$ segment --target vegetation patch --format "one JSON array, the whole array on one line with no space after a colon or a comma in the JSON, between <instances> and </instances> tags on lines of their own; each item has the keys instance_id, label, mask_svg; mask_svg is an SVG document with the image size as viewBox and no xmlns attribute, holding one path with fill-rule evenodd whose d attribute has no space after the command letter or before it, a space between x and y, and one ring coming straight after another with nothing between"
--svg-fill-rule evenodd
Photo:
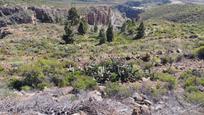
<instances>
[{"instance_id":1,"label":"vegetation patch","mask_svg":"<svg viewBox=\"0 0 204 115\"><path fill-rule=\"evenodd\" d=\"M91 87L96 85L96 82L92 79L89 77L84 76L80 73L71 71L68 71L68 67L70 67L71 62L60 62L56 60L48 59L50 60L45 59L41 59L31 64L25 65L19 68L19 74L23 76L23 78L19 79L15 78L10 81L10 86L18 90L22 90L22 89L26 90L31 89L39 89L41 90L47 87L55 86L62 87L66 86L71 85L77 89L82 89L91 88Z\"/></svg>"},{"instance_id":2,"label":"vegetation patch","mask_svg":"<svg viewBox=\"0 0 204 115\"><path fill-rule=\"evenodd\" d=\"M173 76L167 73L155 73L153 79L162 81L163 82L167 82L168 83L167 87L169 88L167 89L173 89L176 85L176 78Z\"/></svg>"},{"instance_id":3,"label":"vegetation patch","mask_svg":"<svg viewBox=\"0 0 204 115\"><path fill-rule=\"evenodd\" d=\"M133 82L139 80L143 77L143 71L139 70L141 69L135 68L132 64L128 64L117 61L111 60L110 61L106 61L101 63L97 65L91 65L85 69L85 73L90 76L94 77L99 83L105 83L109 81L114 82L123 82L121 83L128 82Z\"/></svg>"},{"instance_id":4,"label":"vegetation patch","mask_svg":"<svg viewBox=\"0 0 204 115\"><path fill-rule=\"evenodd\" d=\"M199 57L197 58L204 59L204 46L202 46L196 49L196 55Z\"/></svg>"},{"instance_id":5,"label":"vegetation patch","mask_svg":"<svg viewBox=\"0 0 204 115\"><path fill-rule=\"evenodd\" d=\"M185 72L180 76L180 81L181 81L185 90L185 97L187 101L197 104L204 104L204 99L203 101L204 96L204 92L203 92L202 88L204 88L204 75L202 70L189 70Z\"/></svg>"}]
</instances>

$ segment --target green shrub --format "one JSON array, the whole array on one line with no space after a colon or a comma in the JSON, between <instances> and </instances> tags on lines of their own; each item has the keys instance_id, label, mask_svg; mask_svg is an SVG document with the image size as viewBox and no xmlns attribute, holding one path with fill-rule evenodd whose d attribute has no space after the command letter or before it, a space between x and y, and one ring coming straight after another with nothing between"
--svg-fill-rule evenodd
<instances>
[{"instance_id":1,"label":"green shrub","mask_svg":"<svg viewBox=\"0 0 204 115\"><path fill-rule=\"evenodd\" d=\"M180 75L179 79L184 80L185 80L190 77L192 77L192 72L193 71L189 70L185 72L184 72Z\"/></svg>"},{"instance_id":2,"label":"green shrub","mask_svg":"<svg viewBox=\"0 0 204 115\"><path fill-rule=\"evenodd\" d=\"M97 65L92 65L88 66L85 70L85 72L88 76L92 76L93 77L100 83L104 83L108 81L115 82L119 81L122 82L133 82L137 80L141 79L142 75L143 75L141 71L139 69L135 69L133 66L133 64L126 64L122 62L114 61L105 61L107 62L103 62Z\"/></svg>"},{"instance_id":3,"label":"green shrub","mask_svg":"<svg viewBox=\"0 0 204 115\"><path fill-rule=\"evenodd\" d=\"M14 88L18 90L22 90L21 89L22 86L23 88L24 84L21 80L14 78L9 81L9 86L10 88Z\"/></svg>"},{"instance_id":4,"label":"green shrub","mask_svg":"<svg viewBox=\"0 0 204 115\"><path fill-rule=\"evenodd\" d=\"M204 92L200 92L194 91L196 92L187 93L185 94L186 98L186 100L192 103L199 104L204 104Z\"/></svg>"},{"instance_id":5,"label":"green shrub","mask_svg":"<svg viewBox=\"0 0 204 115\"><path fill-rule=\"evenodd\" d=\"M195 76L194 76L187 78L184 83L184 88L191 86L196 86L197 81Z\"/></svg>"},{"instance_id":6,"label":"green shrub","mask_svg":"<svg viewBox=\"0 0 204 115\"><path fill-rule=\"evenodd\" d=\"M113 27L110 23L106 31L106 37L108 42L113 42L114 38L114 36Z\"/></svg>"},{"instance_id":7,"label":"green shrub","mask_svg":"<svg viewBox=\"0 0 204 115\"><path fill-rule=\"evenodd\" d=\"M4 70L4 69L0 64L0 72L3 72Z\"/></svg>"},{"instance_id":8,"label":"green shrub","mask_svg":"<svg viewBox=\"0 0 204 115\"><path fill-rule=\"evenodd\" d=\"M190 86L196 86L203 85L204 87L204 80L203 71L195 70L189 70L187 71L182 73L179 79L180 79L180 80L183 84L184 88L186 88Z\"/></svg>"},{"instance_id":9,"label":"green shrub","mask_svg":"<svg viewBox=\"0 0 204 115\"><path fill-rule=\"evenodd\" d=\"M167 73L156 73L155 72L154 77L153 79L160 80L160 81L169 83L168 86L169 89L171 89L175 87L176 83L176 78L173 76Z\"/></svg>"},{"instance_id":10,"label":"green shrub","mask_svg":"<svg viewBox=\"0 0 204 115\"><path fill-rule=\"evenodd\" d=\"M196 49L196 55L199 57L197 58L204 59L204 46L202 46Z\"/></svg>"},{"instance_id":11,"label":"green shrub","mask_svg":"<svg viewBox=\"0 0 204 115\"><path fill-rule=\"evenodd\" d=\"M159 98L163 95L164 95L168 92L166 88L160 85L162 84L158 83L157 82L156 87L151 88L151 93L153 97Z\"/></svg>"},{"instance_id":12,"label":"green shrub","mask_svg":"<svg viewBox=\"0 0 204 115\"><path fill-rule=\"evenodd\" d=\"M88 29L88 24L83 18L79 25L78 29L78 33L81 35L83 35L87 33Z\"/></svg>"},{"instance_id":13,"label":"green shrub","mask_svg":"<svg viewBox=\"0 0 204 115\"><path fill-rule=\"evenodd\" d=\"M199 82L200 85L204 86L204 78L200 78L198 82Z\"/></svg>"},{"instance_id":14,"label":"green shrub","mask_svg":"<svg viewBox=\"0 0 204 115\"><path fill-rule=\"evenodd\" d=\"M100 45L106 42L106 35L104 29L101 29L99 33L98 39L99 37L99 43Z\"/></svg>"},{"instance_id":15,"label":"green shrub","mask_svg":"<svg viewBox=\"0 0 204 115\"><path fill-rule=\"evenodd\" d=\"M186 92L189 92L190 93L199 91L197 87L195 86L190 86L185 88Z\"/></svg>"},{"instance_id":16,"label":"green shrub","mask_svg":"<svg viewBox=\"0 0 204 115\"><path fill-rule=\"evenodd\" d=\"M74 88L80 90L93 89L96 85L97 83L96 82L92 77L80 75L81 76L75 76L74 81L71 82L73 83L71 83Z\"/></svg>"},{"instance_id":17,"label":"green shrub","mask_svg":"<svg viewBox=\"0 0 204 115\"><path fill-rule=\"evenodd\" d=\"M107 82L105 86L106 86L105 93L106 91L107 96L112 97L118 98L127 97L131 96L132 93L129 89L129 88L119 84L120 83L114 82Z\"/></svg>"},{"instance_id":18,"label":"green shrub","mask_svg":"<svg viewBox=\"0 0 204 115\"><path fill-rule=\"evenodd\" d=\"M31 90L31 87L29 86L24 86L20 88L22 89L21 90L27 91Z\"/></svg>"},{"instance_id":19,"label":"green shrub","mask_svg":"<svg viewBox=\"0 0 204 115\"><path fill-rule=\"evenodd\" d=\"M23 76L23 79L19 80L15 80L10 82L11 86L16 89L21 90L23 86L28 86L34 89L39 89L41 90L45 88L45 87L56 86L64 86L68 84L69 83L63 83L61 82L65 82L65 77L68 71L67 72L66 66L64 63L58 62L60 61L50 59L50 60L45 59L41 59L31 64L24 65L18 69L19 73Z\"/></svg>"}]
</instances>

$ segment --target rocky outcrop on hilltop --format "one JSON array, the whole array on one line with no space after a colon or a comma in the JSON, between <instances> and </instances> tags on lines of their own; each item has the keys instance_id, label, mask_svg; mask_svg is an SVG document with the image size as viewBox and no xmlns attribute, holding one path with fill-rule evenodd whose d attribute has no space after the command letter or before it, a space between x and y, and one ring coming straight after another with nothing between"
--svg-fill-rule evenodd
<instances>
[{"instance_id":1,"label":"rocky outcrop on hilltop","mask_svg":"<svg viewBox=\"0 0 204 115\"><path fill-rule=\"evenodd\" d=\"M31 23L32 21L32 17L31 17L29 12L24 9L26 8L20 7L0 7L0 27L4 27L8 25L15 24Z\"/></svg>"},{"instance_id":2,"label":"rocky outcrop on hilltop","mask_svg":"<svg viewBox=\"0 0 204 115\"><path fill-rule=\"evenodd\" d=\"M64 21L62 20L66 18L68 14L68 10L66 9L53 9L48 7L44 8L36 7L28 7L28 10L30 10L34 12L34 15L37 20L43 23L56 23Z\"/></svg>"},{"instance_id":3,"label":"rocky outcrop on hilltop","mask_svg":"<svg viewBox=\"0 0 204 115\"><path fill-rule=\"evenodd\" d=\"M23 7L18 6L14 7L0 7L0 28L8 25L19 24L33 23L34 24L38 22L43 23L60 23L64 22L64 21L68 15L68 9L53 8L47 7L36 7L32 6L28 7ZM109 7L103 6L99 6L101 7L95 7L87 8L88 10L84 15L86 18L89 24L92 25L96 24L99 25L108 25L110 22L115 25L121 25L124 20L124 19L121 14L117 11L116 11Z\"/></svg>"},{"instance_id":4,"label":"rocky outcrop on hilltop","mask_svg":"<svg viewBox=\"0 0 204 115\"><path fill-rule=\"evenodd\" d=\"M49 8L31 7L0 7L0 27L4 27L8 25L17 24L35 23L37 22L48 23L55 23L62 22L64 18L65 19L68 14L68 10L66 9L55 9Z\"/></svg>"}]
</instances>

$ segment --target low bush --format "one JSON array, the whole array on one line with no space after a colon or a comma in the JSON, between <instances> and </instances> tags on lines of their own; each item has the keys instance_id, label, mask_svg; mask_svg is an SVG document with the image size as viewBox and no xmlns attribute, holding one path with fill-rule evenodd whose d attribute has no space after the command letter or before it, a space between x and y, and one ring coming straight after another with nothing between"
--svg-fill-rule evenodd
<instances>
[{"instance_id":1,"label":"low bush","mask_svg":"<svg viewBox=\"0 0 204 115\"><path fill-rule=\"evenodd\" d=\"M78 90L83 90L96 88L94 87L97 85L96 80L95 81L92 77L80 75L81 76L75 76L75 79L74 77L75 80L74 79L72 83L71 83L74 88Z\"/></svg>"},{"instance_id":2,"label":"low bush","mask_svg":"<svg viewBox=\"0 0 204 115\"><path fill-rule=\"evenodd\" d=\"M176 78L173 76L167 73L155 73L153 79L154 80L159 80L163 82L167 82L168 83L168 87L169 89L173 89L175 87L176 83Z\"/></svg>"},{"instance_id":3,"label":"low bush","mask_svg":"<svg viewBox=\"0 0 204 115\"><path fill-rule=\"evenodd\" d=\"M77 71L75 72L68 69L68 68L76 66L73 64L75 63L67 62L68 61L62 62L58 62L60 61L49 59L51 60L43 59L38 60L38 61L31 64L25 65L19 68L19 73L24 77L21 79L15 79L15 78L10 81L10 87L14 88L18 90L24 90L37 89L42 90L47 87L58 86L58 87L62 87L70 85L77 89L84 89L91 88L96 85L96 81L91 78L87 76L85 76L81 73Z\"/></svg>"},{"instance_id":4,"label":"low bush","mask_svg":"<svg viewBox=\"0 0 204 115\"><path fill-rule=\"evenodd\" d=\"M0 64L0 72L3 72L4 70L4 69Z\"/></svg>"},{"instance_id":5,"label":"low bush","mask_svg":"<svg viewBox=\"0 0 204 115\"><path fill-rule=\"evenodd\" d=\"M127 87L123 85L116 82L107 82L105 86L106 86L105 93L106 91L107 96L111 97L120 98L128 97L132 95L132 94L131 90Z\"/></svg>"},{"instance_id":6,"label":"low bush","mask_svg":"<svg viewBox=\"0 0 204 115\"><path fill-rule=\"evenodd\" d=\"M85 73L89 76L95 77L94 78L98 81L96 82L102 83L106 83L108 81L115 82L119 81L120 82L129 82L127 81L133 82L137 80L141 79L142 75L142 71L133 67L133 64L127 64L120 62L110 60L112 61L109 61L103 62L97 65L91 65L86 68L85 69Z\"/></svg>"},{"instance_id":7,"label":"low bush","mask_svg":"<svg viewBox=\"0 0 204 115\"><path fill-rule=\"evenodd\" d=\"M187 93L185 94L186 98L186 100L192 103L198 104L202 104L203 106L204 102L204 92L194 91L195 92Z\"/></svg>"},{"instance_id":8,"label":"low bush","mask_svg":"<svg viewBox=\"0 0 204 115\"><path fill-rule=\"evenodd\" d=\"M204 86L204 80L203 71L195 70L189 70L181 74L180 78L179 78L182 83L184 88L187 89L188 87L195 86L200 86L198 85Z\"/></svg>"},{"instance_id":9,"label":"low bush","mask_svg":"<svg viewBox=\"0 0 204 115\"><path fill-rule=\"evenodd\" d=\"M181 82L185 90L185 99L190 102L192 103L199 104L204 104L204 92L200 91L199 88L200 86L204 86L204 80L203 71L197 70L189 70L181 74L180 78L180 82Z\"/></svg>"},{"instance_id":10,"label":"low bush","mask_svg":"<svg viewBox=\"0 0 204 115\"><path fill-rule=\"evenodd\" d=\"M156 85L156 87L152 87L151 90L151 94L154 98L158 98L159 99L160 98L168 92L168 91L165 87L160 84L160 83L159 81Z\"/></svg>"},{"instance_id":11,"label":"low bush","mask_svg":"<svg viewBox=\"0 0 204 115\"><path fill-rule=\"evenodd\" d=\"M196 49L196 55L199 57L197 58L204 59L204 46L202 46Z\"/></svg>"}]
</instances>

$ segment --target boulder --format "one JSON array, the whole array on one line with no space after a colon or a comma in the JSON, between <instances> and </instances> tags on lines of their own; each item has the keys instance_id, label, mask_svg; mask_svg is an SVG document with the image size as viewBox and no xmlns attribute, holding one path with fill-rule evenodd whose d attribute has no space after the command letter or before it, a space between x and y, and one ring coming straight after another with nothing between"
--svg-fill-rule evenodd
<instances>
[{"instance_id":1,"label":"boulder","mask_svg":"<svg viewBox=\"0 0 204 115\"><path fill-rule=\"evenodd\" d=\"M94 91L89 92L87 97L89 97L89 100L92 101L103 101L102 94L96 90Z\"/></svg>"},{"instance_id":2,"label":"boulder","mask_svg":"<svg viewBox=\"0 0 204 115\"><path fill-rule=\"evenodd\" d=\"M143 97L139 94L136 92L134 93L133 93L132 97L133 97L135 101L143 101Z\"/></svg>"},{"instance_id":3,"label":"boulder","mask_svg":"<svg viewBox=\"0 0 204 115\"><path fill-rule=\"evenodd\" d=\"M150 107L146 106L148 105L143 105L141 108L141 114L144 115L151 115L151 112Z\"/></svg>"}]
</instances>

